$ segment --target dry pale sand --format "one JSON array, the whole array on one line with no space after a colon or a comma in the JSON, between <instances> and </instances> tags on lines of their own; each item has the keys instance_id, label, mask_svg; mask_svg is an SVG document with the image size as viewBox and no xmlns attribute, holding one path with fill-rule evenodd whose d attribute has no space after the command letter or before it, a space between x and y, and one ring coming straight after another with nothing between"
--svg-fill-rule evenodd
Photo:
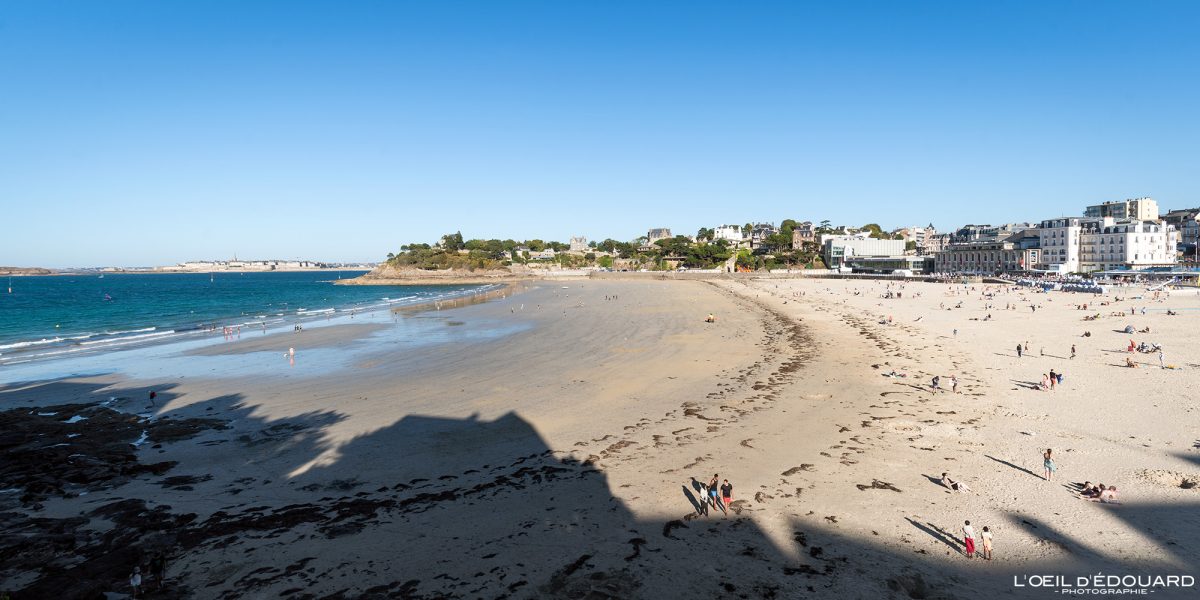
<instances>
[{"instance_id":1,"label":"dry pale sand","mask_svg":"<svg viewBox=\"0 0 1200 600\"><path fill-rule=\"evenodd\" d=\"M141 412L147 390L156 388L170 418L206 416L229 420L230 430L205 430L192 439L141 448L140 461L179 461L165 476L144 475L86 496L46 500L36 516L58 519L87 513L120 499L147 499L146 521L182 514L152 540L174 547L167 572L175 593L197 598L571 597L652 598L697 596L870 598L1051 597L1054 591L1013 587L1013 575L1094 573L1195 574L1200 492L1179 485L1200 472L1200 432L1187 391L1196 385L1200 351L1188 348L1200 310L1083 323L1067 295L1002 294L991 302L1021 304L984 322L981 295L940 285L907 284L900 300L881 300L884 284L840 281L613 281L531 285L527 292L484 304L404 316L453 323L466 334L419 351L387 348L332 375L131 381L109 376L29 384L0 390L0 409L119 397L116 407ZM1151 326L1177 370L1119 368L1126 337L1110 331L1128 323ZM995 530L996 561L966 561L955 538L964 519ZM735 485L733 506L698 515L694 480L707 481L715 472ZM1064 484L1085 479L1119 485L1124 505L1110 506L1080 500ZM1063 389L1042 393L1020 387L1054 366L1066 373ZM958 375L961 394L932 393L927 382L933 373ZM1040 449L1055 448L1061 482L1040 479ZM971 485L972 494L952 494L931 479L945 470ZM1062 358L1016 358L1012 349L1025 341ZM496 339L472 335L505 323L521 324L520 330ZM96 536L114 526L98 516L80 527ZM1164 307L1200 308L1197 298L1176 296ZM9 573L15 590L36 580L36 573ZM905 380L881 377L892 368L910 374ZM1073 342L1079 358L1065 359Z\"/></svg>"}]
</instances>

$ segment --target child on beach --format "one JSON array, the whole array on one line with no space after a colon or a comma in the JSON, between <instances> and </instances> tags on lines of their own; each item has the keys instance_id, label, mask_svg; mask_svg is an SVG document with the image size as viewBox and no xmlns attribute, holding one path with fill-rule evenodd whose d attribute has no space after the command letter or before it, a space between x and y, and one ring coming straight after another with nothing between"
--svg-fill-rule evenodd
<instances>
[{"instance_id":1,"label":"child on beach","mask_svg":"<svg viewBox=\"0 0 1200 600\"><path fill-rule=\"evenodd\" d=\"M133 572L129 578L129 583L131 590L131 598L138 598L142 590L142 577L140 567L135 567Z\"/></svg>"},{"instance_id":2,"label":"child on beach","mask_svg":"<svg viewBox=\"0 0 1200 600\"><path fill-rule=\"evenodd\" d=\"M968 519L962 529L964 537L965 552L966 558L970 559L974 557L975 551L975 532Z\"/></svg>"},{"instance_id":3,"label":"child on beach","mask_svg":"<svg viewBox=\"0 0 1200 600\"><path fill-rule=\"evenodd\" d=\"M992 560L992 535L988 526L984 526L981 533L983 554L983 558L986 560Z\"/></svg>"},{"instance_id":4,"label":"child on beach","mask_svg":"<svg viewBox=\"0 0 1200 600\"><path fill-rule=\"evenodd\" d=\"M1052 481L1053 475L1056 471L1056 466L1052 458L1052 450L1047 448L1043 455L1044 459L1045 479L1048 481Z\"/></svg>"}]
</instances>

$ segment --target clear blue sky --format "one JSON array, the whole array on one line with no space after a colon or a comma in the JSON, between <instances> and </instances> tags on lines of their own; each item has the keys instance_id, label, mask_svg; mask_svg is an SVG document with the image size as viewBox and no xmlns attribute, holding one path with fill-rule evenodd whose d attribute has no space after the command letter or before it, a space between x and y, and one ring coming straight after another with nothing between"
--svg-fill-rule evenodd
<instances>
[{"instance_id":1,"label":"clear blue sky","mask_svg":"<svg viewBox=\"0 0 1200 600\"><path fill-rule=\"evenodd\" d=\"M721 223L794 218L891 227L932 222L943 229L967 223L1031 220L1078 212L1088 203L1150 194L1165 208L1200 205L1200 2L1087 2L1069 2L456 2L3 2L0 11L0 263L30 266L148 265L226 256L375 261L408 241L429 241L458 228L468 237L632 239L656 225L687 233Z\"/></svg>"}]
</instances>

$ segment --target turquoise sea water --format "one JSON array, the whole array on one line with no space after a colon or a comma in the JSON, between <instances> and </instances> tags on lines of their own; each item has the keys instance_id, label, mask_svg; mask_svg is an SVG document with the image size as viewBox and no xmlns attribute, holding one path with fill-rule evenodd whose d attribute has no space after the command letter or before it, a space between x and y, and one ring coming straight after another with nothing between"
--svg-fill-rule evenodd
<instances>
[{"instance_id":1,"label":"turquoise sea water","mask_svg":"<svg viewBox=\"0 0 1200 600\"><path fill-rule=\"evenodd\" d=\"M484 286L337 286L334 280L359 276L362 271L268 273L123 274L16 277L0 282L0 366L88 353L112 351L142 345L205 335L215 327L219 336L224 327L267 329L287 328L296 323L464 295L481 290Z\"/></svg>"}]
</instances>

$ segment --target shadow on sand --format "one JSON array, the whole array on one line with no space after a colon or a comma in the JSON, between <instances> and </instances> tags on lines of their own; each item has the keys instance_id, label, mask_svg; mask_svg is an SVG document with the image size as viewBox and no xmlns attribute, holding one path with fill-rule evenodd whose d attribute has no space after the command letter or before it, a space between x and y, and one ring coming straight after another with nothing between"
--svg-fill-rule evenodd
<instances>
[{"instance_id":1,"label":"shadow on sand","mask_svg":"<svg viewBox=\"0 0 1200 600\"><path fill-rule=\"evenodd\" d=\"M5 554L0 555L0 581L20 582L12 598L94 599L102 591L126 592L125 576L155 551L168 551L167 589L148 598L286 598L296 600L372 598L660 598L718 594L730 598L871 598L1048 597L1045 591L1013 588L1011 576L1028 572L1028 565L995 561L986 568L962 558L956 524L934 523L917 516L902 517L930 540L890 539L844 533L836 523L817 525L798 516L785 517L786 538L768 537L753 518L757 504L735 501L727 518L699 517L701 501L685 479L663 490L611 489L605 474L592 463L550 447L529 422L512 412L493 419L409 416L335 447L326 433L345 417L332 409L272 422L234 394L166 410L167 421L214 414L228 420L228 429L203 429L186 436L205 453L161 473L80 484L91 494L68 499L77 517L48 517L30 504L10 503L4 507ZM1041 539L1055 552L1037 565L1036 573L1080 574L1117 567L1123 572L1156 573L1191 568L1200 550L1196 506L1097 506L1163 542L1160 560L1135 567L1090 551L1085 543L1042 522L1015 517L997 531L998 543L1018 528ZM663 493L679 501L679 517L649 517L633 514L621 497ZM62 383L40 388L50 395L138 398L144 389L100 390ZM0 389L0 403L8 407L42 395L36 389ZM162 441L162 448L143 447L137 461L174 456L172 441ZM170 389L162 389L160 400L172 400ZM1026 469L989 457L1031 475Z\"/></svg>"}]
</instances>

